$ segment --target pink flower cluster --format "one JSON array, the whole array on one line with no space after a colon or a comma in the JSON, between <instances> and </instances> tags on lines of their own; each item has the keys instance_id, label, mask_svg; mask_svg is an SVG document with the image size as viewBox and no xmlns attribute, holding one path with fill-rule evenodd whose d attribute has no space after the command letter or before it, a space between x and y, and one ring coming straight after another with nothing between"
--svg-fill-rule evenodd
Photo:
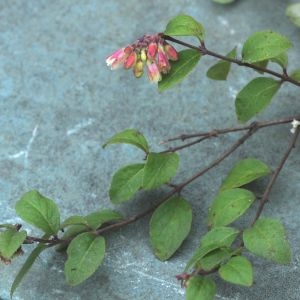
<instances>
[{"instance_id":1,"label":"pink flower cluster","mask_svg":"<svg viewBox=\"0 0 300 300\"><path fill-rule=\"evenodd\" d=\"M167 43L159 33L154 35L145 35L133 44L122 48L118 50L108 57L106 60L107 65L113 70L119 67L122 67L126 69L133 69L134 76L138 78L143 75L145 64L147 67L147 73L150 81L156 83L163 79L161 74L165 74L170 71L171 67L169 60L175 61L178 60L178 54L174 47Z\"/></svg>"}]
</instances>

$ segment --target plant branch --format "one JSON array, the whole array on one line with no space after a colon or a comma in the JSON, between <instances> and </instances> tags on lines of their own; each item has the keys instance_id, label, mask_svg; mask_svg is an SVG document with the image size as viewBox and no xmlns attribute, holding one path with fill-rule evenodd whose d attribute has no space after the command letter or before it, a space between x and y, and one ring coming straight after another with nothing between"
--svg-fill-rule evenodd
<instances>
[{"instance_id":1,"label":"plant branch","mask_svg":"<svg viewBox=\"0 0 300 300\"><path fill-rule=\"evenodd\" d=\"M172 41L173 42L198 51L203 55L206 55L214 57L222 60L225 61L236 64L240 66L244 66L258 71L261 72L270 74L276 77L281 79L282 82L289 82L297 86L300 86L300 82L288 76L286 70L283 70L283 73L279 73L267 68L263 67L253 64L245 62L239 59L233 58L228 57L217 53L206 48L204 44L204 43L197 47L188 43L182 41L167 35L162 34L162 37L166 40Z\"/></svg>"},{"instance_id":2,"label":"plant branch","mask_svg":"<svg viewBox=\"0 0 300 300\"><path fill-rule=\"evenodd\" d=\"M271 178L267 186L263 195L260 200L260 204L257 210L256 215L251 225L252 226L257 220L260 216L264 207L268 200L271 191L281 171L291 152L294 147L300 132L300 128L298 127L291 140L286 151L283 156L279 164Z\"/></svg>"}]
</instances>

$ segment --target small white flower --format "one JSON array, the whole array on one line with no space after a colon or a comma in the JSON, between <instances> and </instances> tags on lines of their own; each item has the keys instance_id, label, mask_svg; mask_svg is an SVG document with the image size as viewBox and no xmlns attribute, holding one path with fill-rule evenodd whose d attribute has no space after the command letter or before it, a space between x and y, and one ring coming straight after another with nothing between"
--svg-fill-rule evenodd
<instances>
[{"instance_id":1,"label":"small white flower","mask_svg":"<svg viewBox=\"0 0 300 300\"><path fill-rule=\"evenodd\" d=\"M291 127L290 132L294 134L297 128L300 124L300 121L299 121L295 119L293 119L292 123L291 121L292 129Z\"/></svg>"}]
</instances>

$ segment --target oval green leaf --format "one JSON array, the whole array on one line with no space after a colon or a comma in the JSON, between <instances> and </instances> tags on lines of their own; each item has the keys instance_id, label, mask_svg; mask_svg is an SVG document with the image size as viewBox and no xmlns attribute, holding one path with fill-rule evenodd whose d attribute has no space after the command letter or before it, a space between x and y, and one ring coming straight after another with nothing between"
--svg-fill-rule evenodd
<instances>
[{"instance_id":1,"label":"oval green leaf","mask_svg":"<svg viewBox=\"0 0 300 300\"><path fill-rule=\"evenodd\" d=\"M217 249L209 253L202 258L197 264L197 266L206 271L209 271L215 268L226 261L231 257L232 253L233 252L229 249L227 248L223 248L221 249Z\"/></svg>"},{"instance_id":2,"label":"oval green leaf","mask_svg":"<svg viewBox=\"0 0 300 300\"><path fill-rule=\"evenodd\" d=\"M227 61L221 60L220 61L216 63L216 64L209 68L206 74L207 77L214 80L226 80L230 70L231 63ZM226 56L230 58L236 58L236 46L234 49L229 52Z\"/></svg>"},{"instance_id":3,"label":"oval green leaf","mask_svg":"<svg viewBox=\"0 0 300 300\"><path fill-rule=\"evenodd\" d=\"M286 68L288 64L288 56L286 52L284 52L275 57L270 59L270 61L275 63L282 67L283 69L287 69Z\"/></svg>"},{"instance_id":4,"label":"oval green leaf","mask_svg":"<svg viewBox=\"0 0 300 300\"><path fill-rule=\"evenodd\" d=\"M89 227L95 230L99 228L102 224L107 222L116 221L123 219L123 216L118 212L113 210L107 209L102 210L96 211L86 216L85 218Z\"/></svg>"},{"instance_id":5,"label":"oval green leaf","mask_svg":"<svg viewBox=\"0 0 300 300\"><path fill-rule=\"evenodd\" d=\"M18 215L25 221L44 231L46 233L52 235L56 234L60 228L60 214L57 206L54 201L43 196L37 191L33 190L26 193L16 204L15 208Z\"/></svg>"},{"instance_id":6,"label":"oval green leaf","mask_svg":"<svg viewBox=\"0 0 300 300\"><path fill-rule=\"evenodd\" d=\"M273 58L284 52L286 52L292 45L288 38L276 32L271 31L267 30L265 31L257 32L250 36L243 45L242 54L243 61L248 63L252 63Z\"/></svg>"},{"instance_id":7,"label":"oval green leaf","mask_svg":"<svg viewBox=\"0 0 300 300\"><path fill-rule=\"evenodd\" d=\"M144 164L131 164L133 165L128 165L120 169L114 174L109 191L109 196L112 203L117 204L130 200L138 190L142 187L143 181L143 172Z\"/></svg>"},{"instance_id":8,"label":"oval green leaf","mask_svg":"<svg viewBox=\"0 0 300 300\"><path fill-rule=\"evenodd\" d=\"M219 4L229 4L235 2L235 0L213 0L213 2L215 2Z\"/></svg>"},{"instance_id":9,"label":"oval green leaf","mask_svg":"<svg viewBox=\"0 0 300 300\"><path fill-rule=\"evenodd\" d=\"M262 77L258 77L249 82L238 94L236 97L235 103L236 113L237 117L240 122L246 122L267 107L273 97L281 86L281 83L271 78Z\"/></svg>"},{"instance_id":10,"label":"oval green leaf","mask_svg":"<svg viewBox=\"0 0 300 300\"><path fill-rule=\"evenodd\" d=\"M60 228L64 228L68 226L75 225L83 225L88 226L87 222L85 218L86 217L75 215L73 216L71 216L66 219L63 223L62 222Z\"/></svg>"},{"instance_id":11,"label":"oval green leaf","mask_svg":"<svg viewBox=\"0 0 300 300\"><path fill-rule=\"evenodd\" d=\"M283 226L278 220L270 218L261 218L256 221L253 227L245 230L243 234L243 240L246 248L251 252L257 255L275 262L279 264L289 264L291 260L291 252L289 244L287 240L286 234Z\"/></svg>"},{"instance_id":12,"label":"oval green leaf","mask_svg":"<svg viewBox=\"0 0 300 300\"><path fill-rule=\"evenodd\" d=\"M149 147L147 142L144 136L138 131L134 129L128 129L116 134L109 139L102 147L104 148L108 145L112 144L121 143L133 145L142 150L147 154L149 151Z\"/></svg>"},{"instance_id":13,"label":"oval green leaf","mask_svg":"<svg viewBox=\"0 0 300 300\"><path fill-rule=\"evenodd\" d=\"M187 283L186 294L186 300L213 300L216 293L216 287L215 283L211 278L198 276L195 276L190 279L189 279Z\"/></svg>"},{"instance_id":14,"label":"oval green leaf","mask_svg":"<svg viewBox=\"0 0 300 300\"><path fill-rule=\"evenodd\" d=\"M198 37L199 41L203 41L204 37L204 29L202 25L190 16L188 15L178 15L169 21L164 32L165 35L176 36L193 36Z\"/></svg>"},{"instance_id":15,"label":"oval green leaf","mask_svg":"<svg viewBox=\"0 0 300 300\"><path fill-rule=\"evenodd\" d=\"M287 6L286 10L286 14L288 18L289 18L292 23L299 27L300 27L300 4L299 2L297 3L291 4Z\"/></svg>"},{"instance_id":16,"label":"oval green leaf","mask_svg":"<svg viewBox=\"0 0 300 300\"><path fill-rule=\"evenodd\" d=\"M252 266L250 262L246 257L242 256L235 256L237 257L232 257L229 261L220 267L219 270L220 277L224 280L229 282L232 283L244 286L251 286L253 283L253 271Z\"/></svg>"},{"instance_id":17,"label":"oval green leaf","mask_svg":"<svg viewBox=\"0 0 300 300\"><path fill-rule=\"evenodd\" d=\"M296 69L298 70L293 71L291 75L292 78L298 81L300 81L300 69Z\"/></svg>"},{"instance_id":18,"label":"oval green leaf","mask_svg":"<svg viewBox=\"0 0 300 300\"><path fill-rule=\"evenodd\" d=\"M222 226L230 224L244 214L254 201L255 197L253 193L245 189L236 188L234 189L224 190L219 193L213 201L211 208L209 210L208 220L209 226Z\"/></svg>"},{"instance_id":19,"label":"oval green leaf","mask_svg":"<svg viewBox=\"0 0 300 300\"><path fill-rule=\"evenodd\" d=\"M143 181L143 188L147 190L153 189L158 187L168 182L173 177L174 177L177 171L179 163L179 156L175 153L150 153L147 158L147 160L144 168Z\"/></svg>"},{"instance_id":20,"label":"oval green leaf","mask_svg":"<svg viewBox=\"0 0 300 300\"><path fill-rule=\"evenodd\" d=\"M23 231L18 231L14 229L8 229L3 232L0 233L0 255L6 259L10 259L19 248L21 246L27 235L26 231L22 230Z\"/></svg>"},{"instance_id":21,"label":"oval green leaf","mask_svg":"<svg viewBox=\"0 0 300 300\"><path fill-rule=\"evenodd\" d=\"M103 260L105 253L105 242L104 238L100 236L96 236L95 234L86 232L78 235L72 241L69 245L67 251L68 258L65 264L64 272L66 277L67 282L71 285L77 285L79 284L91 276L98 268L101 264Z\"/></svg>"},{"instance_id":22,"label":"oval green leaf","mask_svg":"<svg viewBox=\"0 0 300 300\"><path fill-rule=\"evenodd\" d=\"M221 185L221 190L231 189L242 186L255 180L259 178L267 175L271 172L268 166L263 162L257 159L253 158L245 158L247 159L240 160L232 169Z\"/></svg>"},{"instance_id":23,"label":"oval green leaf","mask_svg":"<svg viewBox=\"0 0 300 300\"><path fill-rule=\"evenodd\" d=\"M39 257L40 253L46 249L48 249L48 245L44 244L38 244L33 250L27 258L25 262L21 268L18 272L14 280L10 290L10 294L11 298L14 292L21 282L22 280L30 269L37 258ZM49 238L49 235L45 234L42 238L45 239Z\"/></svg>"},{"instance_id":24,"label":"oval green leaf","mask_svg":"<svg viewBox=\"0 0 300 300\"><path fill-rule=\"evenodd\" d=\"M160 92L161 92L181 82L195 67L199 61L201 57L200 52L196 50L191 49L187 49L179 52L179 59L176 61L170 61L171 67L171 69L169 73L165 74L162 75L162 79L158 84L158 88Z\"/></svg>"},{"instance_id":25,"label":"oval green leaf","mask_svg":"<svg viewBox=\"0 0 300 300\"><path fill-rule=\"evenodd\" d=\"M192 211L190 206L187 201L180 197L173 197L159 206L155 211L152 216L150 222L150 242L153 249L156 257L161 260L164 261L171 257L180 246L189 233L191 227L192 217Z\"/></svg>"}]
</instances>

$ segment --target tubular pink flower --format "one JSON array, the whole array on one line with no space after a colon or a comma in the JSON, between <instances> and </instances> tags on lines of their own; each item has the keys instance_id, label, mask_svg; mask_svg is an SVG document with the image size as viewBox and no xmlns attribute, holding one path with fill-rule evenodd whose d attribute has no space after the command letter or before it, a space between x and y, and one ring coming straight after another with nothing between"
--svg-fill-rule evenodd
<instances>
[{"instance_id":1,"label":"tubular pink flower","mask_svg":"<svg viewBox=\"0 0 300 300\"><path fill-rule=\"evenodd\" d=\"M156 42L152 42L148 45L148 49L147 54L148 59L153 60L154 60L157 52L157 49L158 47Z\"/></svg>"},{"instance_id":2,"label":"tubular pink flower","mask_svg":"<svg viewBox=\"0 0 300 300\"><path fill-rule=\"evenodd\" d=\"M156 83L160 81L161 79L161 74L158 67L156 63L154 62L147 61L148 75L149 80L154 83Z\"/></svg>"},{"instance_id":3,"label":"tubular pink flower","mask_svg":"<svg viewBox=\"0 0 300 300\"><path fill-rule=\"evenodd\" d=\"M132 51L127 58L124 63L124 68L127 69L128 69L134 66L137 60L137 55L135 51Z\"/></svg>"},{"instance_id":4,"label":"tubular pink flower","mask_svg":"<svg viewBox=\"0 0 300 300\"><path fill-rule=\"evenodd\" d=\"M171 68L167 57L164 51L164 49L160 44L158 48L157 60L157 64L160 71L165 74L169 72L170 68Z\"/></svg>"},{"instance_id":5,"label":"tubular pink flower","mask_svg":"<svg viewBox=\"0 0 300 300\"><path fill-rule=\"evenodd\" d=\"M108 57L107 56L106 62L109 67L111 67L111 70L114 70L122 66L125 61L130 53L131 53L132 49L129 45L128 47L124 47L118 50Z\"/></svg>"},{"instance_id":6,"label":"tubular pink flower","mask_svg":"<svg viewBox=\"0 0 300 300\"><path fill-rule=\"evenodd\" d=\"M167 43L165 43L164 48L164 50L169 60L173 60L174 61L178 60L178 53L174 47Z\"/></svg>"}]
</instances>

